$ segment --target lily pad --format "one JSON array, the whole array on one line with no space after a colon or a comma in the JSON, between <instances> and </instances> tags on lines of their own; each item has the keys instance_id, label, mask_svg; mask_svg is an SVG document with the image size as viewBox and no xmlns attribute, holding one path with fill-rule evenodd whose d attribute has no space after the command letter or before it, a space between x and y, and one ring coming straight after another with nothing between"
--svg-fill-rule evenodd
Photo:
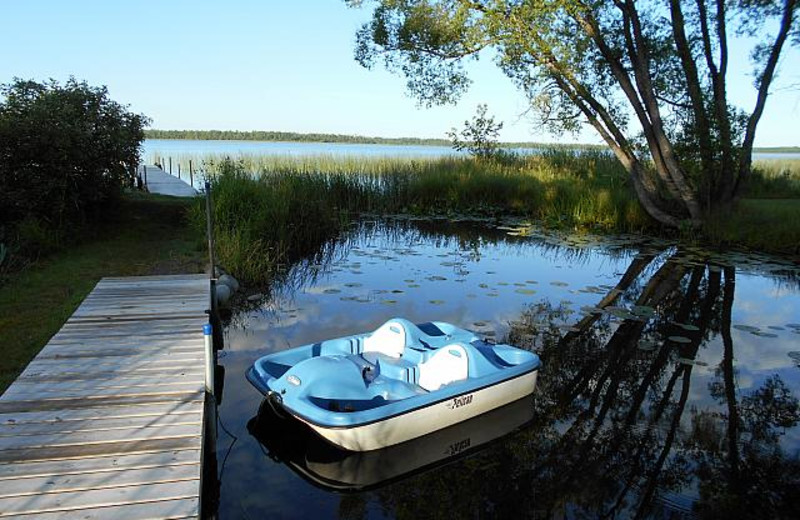
<instances>
[{"instance_id":1,"label":"lily pad","mask_svg":"<svg viewBox=\"0 0 800 520\"><path fill-rule=\"evenodd\" d=\"M536 291L531 289L524 289L520 288L515 290L516 293L527 295L532 295L536 293Z\"/></svg>"},{"instance_id":2,"label":"lily pad","mask_svg":"<svg viewBox=\"0 0 800 520\"><path fill-rule=\"evenodd\" d=\"M565 287L569 285L568 283L560 281L554 281L549 284L551 285L559 287Z\"/></svg>"},{"instance_id":3,"label":"lily pad","mask_svg":"<svg viewBox=\"0 0 800 520\"><path fill-rule=\"evenodd\" d=\"M658 342L651 340L642 340L637 343L637 348L644 351L651 351L656 349L658 345Z\"/></svg>"},{"instance_id":4,"label":"lily pad","mask_svg":"<svg viewBox=\"0 0 800 520\"><path fill-rule=\"evenodd\" d=\"M474 326L479 327L484 327L488 324L485 322L481 321L477 321L473 323Z\"/></svg>"},{"instance_id":5,"label":"lily pad","mask_svg":"<svg viewBox=\"0 0 800 520\"><path fill-rule=\"evenodd\" d=\"M735 329L748 332L752 332L759 331L759 327L750 326L748 325L738 324L734 324L732 327Z\"/></svg>"},{"instance_id":6,"label":"lily pad","mask_svg":"<svg viewBox=\"0 0 800 520\"><path fill-rule=\"evenodd\" d=\"M633 313L642 316L653 317L656 313L654 307L639 305L635 305L629 310Z\"/></svg>"},{"instance_id":7,"label":"lily pad","mask_svg":"<svg viewBox=\"0 0 800 520\"><path fill-rule=\"evenodd\" d=\"M700 331L699 327L689 324L679 323L675 323L673 324L681 328L686 331Z\"/></svg>"},{"instance_id":8,"label":"lily pad","mask_svg":"<svg viewBox=\"0 0 800 520\"><path fill-rule=\"evenodd\" d=\"M800 351L791 351L786 354L791 358L791 359L799 363L800 363Z\"/></svg>"},{"instance_id":9,"label":"lily pad","mask_svg":"<svg viewBox=\"0 0 800 520\"><path fill-rule=\"evenodd\" d=\"M322 291L325 294L336 294L341 293L341 290L333 288L329 288Z\"/></svg>"},{"instance_id":10,"label":"lily pad","mask_svg":"<svg viewBox=\"0 0 800 520\"><path fill-rule=\"evenodd\" d=\"M669 336L667 339L672 342L684 344L692 342L691 341L691 339L684 336L680 336L674 335L673 336Z\"/></svg>"},{"instance_id":11,"label":"lily pad","mask_svg":"<svg viewBox=\"0 0 800 520\"><path fill-rule=\"evenodd\" d=\"M388 305L392 305L397 303L397 300L389 299L383 299L382 301L381 299L381 304Z\"/></svg>"},{"instance_id":12,"label":"lily pad","mask_svg":"<svg viewBox=\"0 0 800 520\"><path fill-rule=\"evenodd\" d=\"M772 338L777 338L778 336L779 335L773 333L761 331L751 331L751 334L761 337Z\"/></svg>"},{"instance_id":13,"label":"lily pad","mask_svg":"<svg viewBox=\"0 0 800 520\"><path fill-rule=\"evenodd\" d=\"M443 300L433 299L435 300L429 300L429 304L430 303L434 305L441 305L445 303L445 301Z\"/></svg>"},{"instance_id":14,"label":"lily pad","mask_svg":"<svg viewBox=\"0 0 800 520\"><path fill-rule=\"evenodd\" d=\"M559 329L564 331L571 332L580 332L581 329L572 325L568 324L563 324L558 326Z\"/></svg>"},{"instance_id":15,"label":"lily pad","mask_svg":"<svg viewBox=\"0 0 800 520\"><path fill-rule=\"evenodd\" d=\"M603 311L610 315L624 320L638 318L634 315L626 310L627 309L615 307L616 308L608 307Z\"/></svg>"},{"instance_id":16,"label":"lily pad","mask_svg":"<svg viewBox=\"0 0 800 520\"><path fill-rule=\"evenodd\" d=\"M344 286L350 288L355 288L363 286L363 284L356 282L348 282L350 283L345 283Z\"/></svg>"},{"instance_id":17,"label":"lily pad","mask_svg":"<svg viewBox=\"0 0 800 520\"><path fill-rule=\"evenodd\" d=\"M417 288L421 287L421 285L412 283L407 285L408 288Z\"/></svg>"},{"instance_id":18,"label":"lily pad","mask_svg":"<svg viewBox=\"0 0 800 520\"><path fill-rule=\"evenodd\" d=\"M689 365L699 366L703 367L709 365L705 362L700 360L696 360L687 358L678 358L678 362L682 364Z\"/></svg>"}]
</instances>

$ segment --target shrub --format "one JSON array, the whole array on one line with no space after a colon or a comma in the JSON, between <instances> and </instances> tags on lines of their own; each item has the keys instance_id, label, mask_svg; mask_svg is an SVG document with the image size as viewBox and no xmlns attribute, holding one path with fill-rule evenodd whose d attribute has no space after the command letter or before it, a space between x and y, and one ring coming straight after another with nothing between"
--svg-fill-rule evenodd
<instances>
[{"instance_id":1,"label":"shrub","mask_svg":"<svg viewBox=\"0 0 800 520\"><path fill-rule=\"evenodd\" d=\"M80 224L99 216L101 208L120 193L124 185L132 179L131 173L139 160L139 146L144 138L143 128L148 121L144 116L129 112L127 108L110 99L106 87L92 87L73 78L62 85L53 80L43 83L27 80L16 79L10 84L0 86L0 216L0 241L16 242L24 247L24 229L37 228L37 239L44 235L58 237L71 225ZM35 222L34 226L20 224Z\"/></svg>"}]
</instances>

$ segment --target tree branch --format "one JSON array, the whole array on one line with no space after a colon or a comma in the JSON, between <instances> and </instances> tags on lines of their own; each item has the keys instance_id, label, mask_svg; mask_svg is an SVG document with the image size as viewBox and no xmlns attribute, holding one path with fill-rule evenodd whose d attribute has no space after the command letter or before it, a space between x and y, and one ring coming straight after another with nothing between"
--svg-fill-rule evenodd
<instances>
[{"instance_id":1,"label":"tree branch","mask_svg":"<svg viewBox=\"0 0 800 520\"><path fill-rule=\"evenodd\" d=\"M733 192L733 197L738 198L751 172L752 158L752 149L757 125L762 114L781 51L791 28L797 0L785 0L780 28L773 45L766 65L761 76L756 104L752 113L748 119L745 135L742 146L742 152L739 167L739 174Z\"/></svg>"},{"instance_id":2,"label":"tree branch","mask_svg":"<svg viewBox=\"0 0 800 520\"><path fill-rule=\"evenodd\" d=\"M718 70L714 61L708 21L708 15L705 0L696 0L699 14L704 53L712 82L716 121L719 129L722 153L719 171L720 172L718 186L714 187L714 191L720 204L727 204L731 197L734 184L734 175L731 131L727 105L725 78L727 67L727 43L724 0L717 0L717 34L720 51L720 66Z\"/></svg>"},{"instance_id":3,"label":"tree branch","mask_svg":"<svg viewBox=\"0 0 800 520\"><path fill-rule=\"evenodd\" d=\"M706 115L705 108L698 72L685 34L685 21L679 0L670 0L670 9L672 20L673 34L686 80L695 120L695 128L698 135L701 166L702 171L707 175L711 175L713 157L709 122ZM710 64L713 68L713 59ZM699 4L703 0L698 0Z\"/></svg>"}]
</instances>

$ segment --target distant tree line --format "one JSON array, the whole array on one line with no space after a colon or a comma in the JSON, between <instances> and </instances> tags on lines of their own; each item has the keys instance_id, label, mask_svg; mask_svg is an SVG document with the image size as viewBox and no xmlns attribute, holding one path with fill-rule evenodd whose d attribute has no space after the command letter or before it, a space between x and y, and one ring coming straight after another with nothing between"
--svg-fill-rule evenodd
<instances>
[{"instance_id":1,"label":"distant tree line","mask_svg":"<svg viewBox=\"0 0 800 520\"><path fill-rule=\"evenodd\" d=\"M41 83L35 81L16 79L11 83L0 86L0 251L0 276L8 267L12 251L22 258L30 258L58 247L64 240L75 236L78 230L103 218L109 205L132 180L132 172L139 161L140 145L144 138L143 128L149 120L144 116L132 113L124 106L110 99L106 87L94 87L73 78L62 85L53 80Z\"/></svg>"},{"instance_id":2,"label":"distant tree line","mask_svg":"<svg viewBox=\"0 0 800 520\"><path fill-rule=\"evenodd\" d=\"M195 130L165 130L149 129L144 131L147 139L219 140L230 140L276 142L306 142L399 145L452 146L452 141L448 139L403 137L396 138L374 137L355 135L316 133L303 133L272 131ZM574 144L562 144L527 142L502 142L498 145L507 148L548 148L561 147L575 149L591 149L606 148L606 145Z\"/></svg>"},{"instance_id":3,"label":"distant tree line","mask_svg":"<svg viewBox=\"0 0 800 520\"><path fill-rule=\"evenodd\" d=\"M406 137L394 138L372 137L353 135L314 133L303 133L272 131L242 131L220 130L162 130L151 129L144 131L147 139L219 140L261 141L343 143L364 144L422 145L450 146L450 142L446 139L426 138L414 138Z\"/></svg>"}]
</instances>

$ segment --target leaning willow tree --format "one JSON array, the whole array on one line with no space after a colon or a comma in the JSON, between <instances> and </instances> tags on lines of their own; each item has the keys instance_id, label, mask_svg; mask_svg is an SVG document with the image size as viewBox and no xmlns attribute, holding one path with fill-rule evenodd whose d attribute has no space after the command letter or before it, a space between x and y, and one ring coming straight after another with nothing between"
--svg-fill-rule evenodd
<instances>
[{"instance_id":1,"label":"leaning willow tree","mask_svg":"<svg viewBox=\"0 0 800 520\"><path fill-rule=\"evenodd\" d=\"M661 224L677 227L686 221L697 228L711 211L728 208L740 195L750 174L754 138L784 46L800 43L799 0L474 0L378 0L370 20L357 34L356 59L368 68L381 58L387 67L406 76L410 92L426 105L454 102L470 84L463 61L494 49L498 66L521 89L544 124L554 131L574 131L587 122L596 129L629 173L633 187L645 210ZM726 97L730 33L753 43L751 51L756 102L748 112L731 105ZM358 6L366 2L350 0L348 4Z\"/></svg>"}]
</instances>

